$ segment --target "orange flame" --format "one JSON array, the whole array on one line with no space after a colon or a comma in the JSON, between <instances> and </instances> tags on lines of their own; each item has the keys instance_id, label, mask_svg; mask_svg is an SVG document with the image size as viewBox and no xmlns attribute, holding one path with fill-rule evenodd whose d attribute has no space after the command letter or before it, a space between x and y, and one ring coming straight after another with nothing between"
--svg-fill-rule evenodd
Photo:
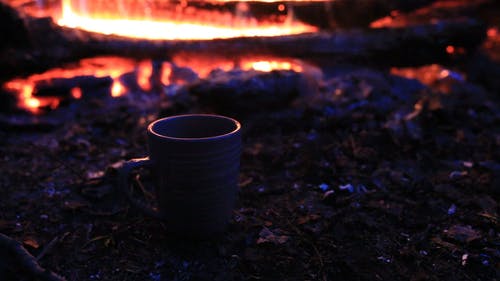
<instances>
[{"instance_id":1,"label":"orange flame","mask_svg":"<svg viewBox=\"0 0 500 281\"><path fill-rule=\"evenodd\" d=\"M137 82L141 89L145 91L150 91L152 87L150 82L150 78L152 74L153 69L152 68L152 62L150 61L144 61L139 64L137 71Z\"/></svg>"},{"instance_id":2,"label":"orange flame","mask_svg":"<svg viewBox=\"0 0 500 281\"><path fill-rule=\"evenodd\" d=\"M178 4L156 1L86 1L62 0L62 16L56 21L60 25L105 34L113 34L121 36L156 40L161 39L196 39L205 40L217 38L225 38L263 36L275 36L295 34L317 31L318 28L293 20L293 12L278 17L279 21L260 22L251 16L248 10L248 4L244 3L237 4L234 13L222 10L208 10L190 6L187 1L182 1ZM283 12L286 7L282 4L277 4L276 9ZM304 0L291 0L287 2L307 2ZM259 1L272 3L277 1L263 0ZM220 0L211 2L225 2L230 2L225 0Z\"/></svg>"},{"instance_id":3,"label":"orange flame","mask_svg":"<svg viewBox=\"0 0 500 281\"><path fill-rule=\"evenodd\" d=\"M118 97L123 96L126 92L126 90L122 83L117 80L116 79L113 83L111 90L111 96L114 97Z\"/></svg>"},{"instance_id":4,"label":"orange flame","mask_svg":"<svg viewBox=\"0 0 500 281\"><path fill-rule=\"evenodd\" d=\"M248 61L244 62L242 68L246 70L251 69L264 72L269 72L275 70L292 70L296 72L302 72L302 68L301 65L289 60L278 60L274 59L272 60L268 60Z\"/></svg>"},{"instance_id":5,"label":"orange flame","mask_svg":"<svg viewBox=\"0 0 500 281\"><path fill-rule=\"evenodd\" d=\"M395 67L391 68L391 74L404 77L410 79L414 79L418 80L425 85L432 87L441 82L447 79L456 80L464 80L467 78L464 74L448 69L447 69L440 65L436 64L432 64L415 68L416 67L398 68Z\"/></svg>"},{"instance_id":6,"label":"orange flame","mask_svg":"<svg viewBox=\"0 0 500 281\"><path fill-rule=\"evenodd\" d=\"M199 77L204 78L208 77L209 73L214 70L229 71L236 68L239 68L246 71L253 70L267 72L274 70L291 70L297 72L303 72L305 63L299 60L290 58L282 58L267 56L242 57L228 58L216 54L212 55L197 54L191 53L181 53L174 56L172 59L173 66L169 64L163 66L163 71L164 73L166 68L168 72L167 74L163 73L165 76L165 81L174 82L170 77L175 71L175 67L188 67L192 69L197 73ZM165 85L166 83L162 81Z\"/></svg>"},{"instance_id":7,"label":"orange flame","mask_svg":"<svg viewBox=\"0 0 500 281\"><path fill-rule=\"evenodd\" d=\"M171 79L170 77L172 73L172 67L170 63L164 62L162 65L162 71L160 80L162 84L167 85L168 85L171 83Z\"/></svg>"}]
</instances>

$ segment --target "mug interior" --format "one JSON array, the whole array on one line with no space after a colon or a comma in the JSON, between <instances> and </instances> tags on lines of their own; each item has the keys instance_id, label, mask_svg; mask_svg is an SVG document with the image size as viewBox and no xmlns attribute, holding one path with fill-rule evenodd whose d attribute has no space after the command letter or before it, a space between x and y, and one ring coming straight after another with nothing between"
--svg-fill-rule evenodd
<instances>
[{"instance_id":1,"label":"mug interior","mask_svg":"<svg viewBox=\"0 0 500 281\"><path fill-rule=\"evenodd\" d=\"M155 121L150 125L149 130L153 133L160 136L168 138L189 139L211 138L218 137L233 133L240 128L240 124L234 119L222 116L213 115L194 114L196 115L182 115L169 117Z\"/></svg>"}]
</instances>

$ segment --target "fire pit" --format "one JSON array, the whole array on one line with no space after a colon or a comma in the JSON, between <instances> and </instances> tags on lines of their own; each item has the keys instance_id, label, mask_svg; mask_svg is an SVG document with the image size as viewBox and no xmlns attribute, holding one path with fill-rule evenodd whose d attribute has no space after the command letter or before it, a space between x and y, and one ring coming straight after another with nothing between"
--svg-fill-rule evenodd
<instances>
[{"instance_id":1,"label":"fire pit","mask_svg":"<svg viewBox=\"0 0 500 281\"><path fill-rule=\"evenodd\" d=\"M242 1L88 1L78 0L29 1L13 0L0 3L0 23L10 31L0 39L0 127L2 176L0 180L0 250L10 258L0 256L0 276L13 279L68 280L246 280L250 279L349 280L495 280L498 263L498 222L499 148L500 35L499 6L494 1L434 0ZM242 121L243 149L239 182L239 199L225 234L220 240L188 243L168 238L167 225L151 220L130 206L124 195L114 188L121 160L143 156L147 143L145 125L158 118L187 113L223 114ZM150 202L153 175L143 170L132 178L134 193Z\"/></svg>"},{"instance_id":2,"label":"fire pit","mask_svg":"<svg viewBox=\"0 0 500 281\"><path fill-rule=\"evenodd\" d=\"M3 76L26 75L26 71L44 69L83 57L109 55L121 55L131 59L107 58L102 57L86 60L67 66L68 70L51 70L41 75L35 75L24 80L15 79L4 84L3 89L17 97L17 106L33 112L56 108L63 100L78 99L82 96L81 92L95 92L95 86L109 88L106 95L119 96L131 89L151 90L153 86L162 93L161 87L171 88L171 84L190 82L197 78L205 79L212 70L290 70L301 73L306 68L306 76L317 76L322 72L318 68L330 67L334 63L367 63L387 66L442 62L451 60L455 56L464 55L483 41L485 30L483 24L474 20L454 19L431 24L405 16L406 26L401 27L401 19L395 28L380 28L364 30L334 29L346 22L331 9L345 9L344 2L332 3L328 1L244 2L223 1L207 2L199 1L161 2L119 1L115 3L107 1L63 1L59 3L32 2L22 3L12 1L12 6L18 8L27 31L24 35L34 49L26 51L30 58L9 55L4 58L5 64L9 66ZM359 9L378 5L386 9L398 7L381 1L367 2ZM390 26L393 22L387 19L372 22L372 27ZM426 1L418 2L408 6L414 8ZM380 15L375 11L368 16ZM135 81L130 81L130 76L135 76ZM90 75L97 78L93 82ZM129 80L124 82L122 75Z\"/></svg>"}]
</instances>

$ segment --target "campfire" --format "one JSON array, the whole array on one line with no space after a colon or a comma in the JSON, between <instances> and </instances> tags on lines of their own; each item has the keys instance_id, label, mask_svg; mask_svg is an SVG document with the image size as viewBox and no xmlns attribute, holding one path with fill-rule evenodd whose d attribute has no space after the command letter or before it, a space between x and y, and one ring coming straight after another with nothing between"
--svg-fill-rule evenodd
<instances>
[{"instance_id":1,"label":"campfire","mask_svg":"<svg viewBox=\"0 0 500 281\"><path fill-rule=\"evenodd\" d=\"M245 1L235 3L231 1L201 2L176 1L166 2L117 1L115 4L108 1L68 1L57 3L50 2L41 4L37 2L19 4L16 0L11 4L32 17L48 16L57 25L98 34L153 40L209 40L225 38L258 37L280 36L315 32L319 29L312 25L304 23L294 17L294 6L322 2L318 1L290 1L285 3L272 1L250 3ZM159 72L152 73L153 61L113 57L100 57L84 59L78 62L28 77L14 79L4 84L4 90L17 93L18 107L36 113L57 108L64 100L81 98L98 87L108 88L108 95L115 97L125 94L129 89L119 77L133 73L137 86L142 90L147 92L151 90L151 80L158 80L164 87L181 82L176 78L170 78L173 68L189 68L198 78L206 78L210 71L217 69L228 71L236 68L244 71L253 70L268 72L274 70L291 70L300 72L304 63L292 58L256 55L230 59L219 55L217 59L207 60L210 55L198 56L186 63L184 54L175 54L170 61L154 62L160 65ZM259 12L255 17L254 9ZM147 57L147 51L141 55Z\"/></svg>"},{"instance_id":2,"label":"campfire","mask_svg":"<svg viewBox=\"0 0 500 281\"><path fill-rule=\"evenodd\" d=\"M498 203L494 200L499 180L498 147L500 143L498 100L500 69L500 5L492 0L242 0L93 0L4 0L0 2L0 25L9 32L0 36L0 128L3 171L0 222L0 250L7 249L15 257L0 269L0 275L47 280L64 280L49 269L73 280L99 279L142 280L209 280L288 279L403 280L416 279L494 280L498 255ZM144 156L147 147L146 128L151 121L168 116L199 113L225 115L241 122L243 147L238 187L241 196L222 242L203 244L203 250L178 253L161 243L164 224L146 218L127 203L125 195L116 191L117 169L125 160ZM150 201L153 174L141 170L130 179L133 192ZM218 134L232 133L230 126Z\"/></svg>"}]
</instances>

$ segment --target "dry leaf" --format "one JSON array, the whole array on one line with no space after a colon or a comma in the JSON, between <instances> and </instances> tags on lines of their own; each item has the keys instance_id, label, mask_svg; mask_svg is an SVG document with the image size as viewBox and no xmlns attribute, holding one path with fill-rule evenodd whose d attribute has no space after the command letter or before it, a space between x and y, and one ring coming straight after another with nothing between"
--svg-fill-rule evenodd
<instances>
[{"instance_id":1,"label":"dry leaf","mask_svg":"<svg viewBox=\"0 0 500 281\"><path fill-rule=\"evenodd\" d=\"M66 210L76 210L87 206L87 203L80 201L75 200L71 200L69 201L65 201L63 205L63 208Z\"/></svg>"},{"instance_id":2,"label":"dry leaf","mask_svg":"<svg viewBox=\"0 0 500 281\"><path fill-rule=\"evenodd\" d=\"M37 241L32 238L26 238L25 240L24 238L23 244L24 244L31 247L35 249L38 249L39 247L39 245Z\"/></svg>"}]
</instances>

